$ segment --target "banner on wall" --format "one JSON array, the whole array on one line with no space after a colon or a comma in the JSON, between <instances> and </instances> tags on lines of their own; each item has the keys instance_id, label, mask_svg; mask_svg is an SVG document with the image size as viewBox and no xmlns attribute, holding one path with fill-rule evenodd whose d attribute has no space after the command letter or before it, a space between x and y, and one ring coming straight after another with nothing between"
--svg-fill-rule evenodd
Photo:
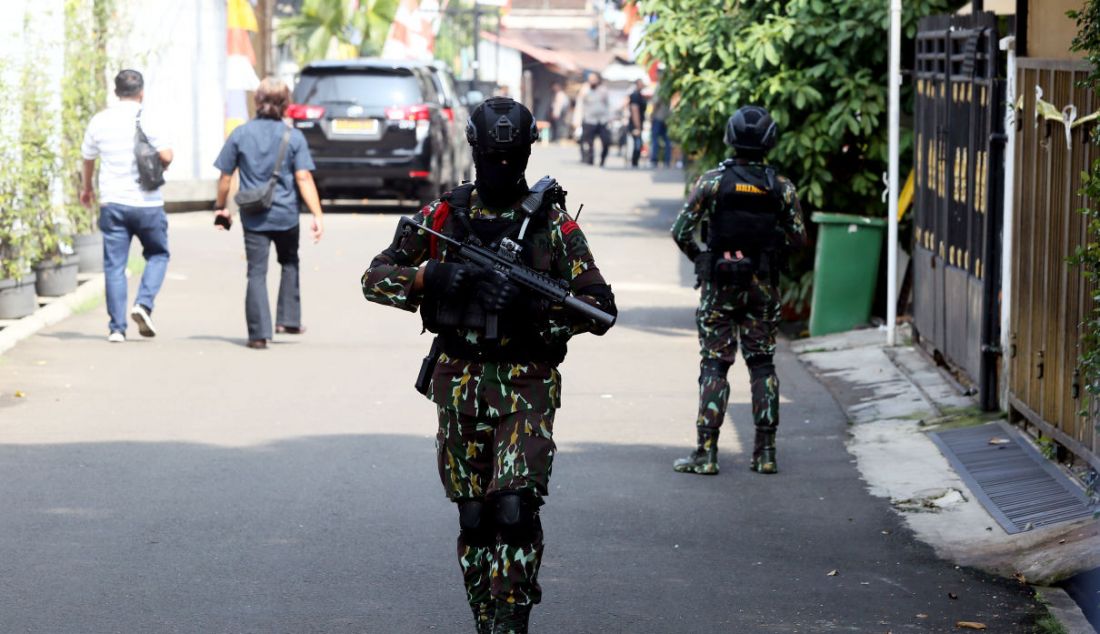
<instances>
[{"instance_id":1,"label":"banner on wall","mask_svg":"<svg viewBox=\"0 0 1100 634\"><path fill-rule=\"evenodd\" d=\"M382 57L392 59L432 60L433 56L436 27L441 13L441 7L438 0L401 0L382 51Z\"/></svg>"},{"instance_id":2,"label":"banner on wall","mask_svg":"<svg viewBox=\"0 0 1100 634\"><path fill-rule=\"evenodd\" d=\"M247 121L249 117L247 93L256 89L260 82L255 70L256 58L250 34L258 32L258 25L254 10L248 0L227 0L227 43L225 130L226 137L237 127Z\"/></svg>"}]
</instances>

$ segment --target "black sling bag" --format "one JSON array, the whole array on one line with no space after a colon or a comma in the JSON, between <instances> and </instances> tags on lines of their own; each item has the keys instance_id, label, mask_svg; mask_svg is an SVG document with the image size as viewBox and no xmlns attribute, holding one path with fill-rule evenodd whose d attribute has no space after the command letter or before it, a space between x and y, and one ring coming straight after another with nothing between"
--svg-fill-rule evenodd
<instances>
[{"instance_id":1,"label":"black sling bag","mask_svg":"<svg viewBox=\"0 0 1100 634\"><path fill-rule=\"evenodd\" d=\"M273 205L276 186L281 167L290 136L290 131L288 127L283 135L272 175L264 185L253 189L241 190L234 196L234 200L242 214L259 214L270 210Z\"/></svg>"}]
</instances>

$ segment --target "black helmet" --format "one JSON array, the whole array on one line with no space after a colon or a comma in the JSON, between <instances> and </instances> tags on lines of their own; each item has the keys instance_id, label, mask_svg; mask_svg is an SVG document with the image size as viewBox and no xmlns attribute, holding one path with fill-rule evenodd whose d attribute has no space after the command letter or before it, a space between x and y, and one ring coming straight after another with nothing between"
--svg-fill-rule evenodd
<instances>
[{"instance_id":1,"label":"black helmet","mask_svg":"<svg viewBox=\"0 0 1100 634\"><path fill-rule=\"evenodd\" d=\"M539 131L532 113L523 105L508 97L493 97L476 106L467 121L466 130L466 138L475 153L488 152L509 152L517 150L528 150L539 139Z\"/></svg>"},{"instance_id":2,"label":"black helmet","mask_svg":"<svg viewBox=\"0 0 1100 634\"><path fill-rule=\"evenodd\" d=\"M768 112L762 107L749 105L739 108L727 121L724 141L727 145L739 150L754 152L767 152L775 146L778 135L778 127Z\"/></svg>"},{"instance_id":3,"label":"black helmet","mask_svg":"<svg viewBox=\"0 0 1100 634\"><path fill-rule=\"evenodd\" d=\"M494 208L512 204L528 191L524 175L533 143L539 139L539 132L532 113L524 106L508 97L493 97L475 107L468 120L466 128L467 141L471 146L476 173L475 186L482 201Z\"/></svg>"}]
</instances>

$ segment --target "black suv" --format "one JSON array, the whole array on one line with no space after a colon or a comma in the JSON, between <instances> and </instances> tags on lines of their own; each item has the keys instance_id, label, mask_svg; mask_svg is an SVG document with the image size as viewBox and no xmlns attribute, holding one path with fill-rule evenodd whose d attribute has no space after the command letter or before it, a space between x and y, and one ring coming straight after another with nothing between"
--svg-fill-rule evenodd
<instances>
[{"instance_id":1,"label":"black suv","mask_svg":"<svg viewBox=\"0 0 1100 634\"><path fill-rule=\"evenodd\" d=\"M420 63L370 59L343 61L323 61L310 63L301 72L287 115L306 138L316 166L314 178L322 198L404 198L424 204L459 182L463 174L454 165L454 146L461 140L454 137L454 127L444 106L447 97L439 94L431 69Z\"/></svg>"}]
</instances>

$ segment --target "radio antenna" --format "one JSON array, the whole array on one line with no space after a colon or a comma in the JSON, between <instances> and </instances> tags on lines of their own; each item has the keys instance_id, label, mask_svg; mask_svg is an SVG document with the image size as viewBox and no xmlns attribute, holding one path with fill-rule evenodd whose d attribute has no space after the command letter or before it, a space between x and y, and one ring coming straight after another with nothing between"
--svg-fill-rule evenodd
<instances>
[{"instance_id":1,"label":"radio antenna","mask_svg":"<svg viewBox=\"0 0 1100 634\"><path fill-rule=\"evenodd\" d=\"M574 221L578 220L583 210L584 204L582 203L579 207L575 216L574 217Z\"/></svg>"}]
</instances>

